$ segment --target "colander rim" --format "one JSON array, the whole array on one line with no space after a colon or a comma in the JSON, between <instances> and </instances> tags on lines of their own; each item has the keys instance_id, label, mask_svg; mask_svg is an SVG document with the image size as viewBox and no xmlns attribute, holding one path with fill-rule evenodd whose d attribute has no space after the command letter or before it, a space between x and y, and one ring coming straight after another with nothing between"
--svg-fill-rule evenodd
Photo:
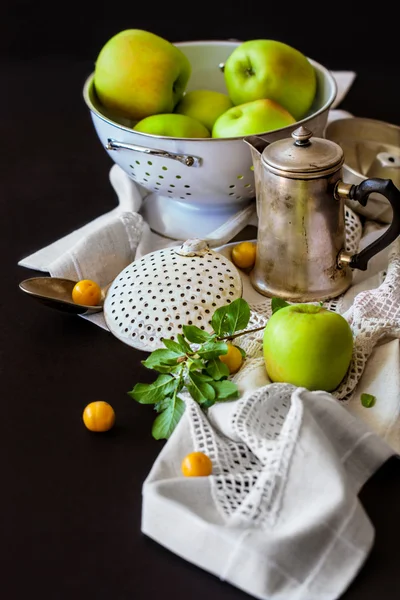
<instances>
[{"instance_id":1,"label":"colander rim","mask_svg":"<svg viewBox=\"0 0 400 600\"><path fill-rule=\"evenodd\" d=\"M123 125L106 116L95 107L90 98L90 91L96 92L94 85L94 77L95 73L93 70L86 79L83 88L83 97L86 104L92 114L96 115L99 119L112 126L123 131L140 136L144 139L152 139L169 141L198 142L208 143L213 142L243 141L246 136L242 136L219 138L184 138L168 136L163 136L136 131L132 128ZM309 121L329 110L337 95L337 84L335 79L329 69L313 59L307 57L311 64L318 70L323 73L325 79L329 81L331 93L328 99L323 106L316 111L300 120L290 125L272 130L258 133L259 136L267 135L271 135L279 131L288 131L288 138L293 129L305 124ZM226 44L236 48L241 41L221 40L193 40L185 42L183 41L173 43L177 46L186 46L200 44L205 45Z\"/></svg>"}]
</instances>

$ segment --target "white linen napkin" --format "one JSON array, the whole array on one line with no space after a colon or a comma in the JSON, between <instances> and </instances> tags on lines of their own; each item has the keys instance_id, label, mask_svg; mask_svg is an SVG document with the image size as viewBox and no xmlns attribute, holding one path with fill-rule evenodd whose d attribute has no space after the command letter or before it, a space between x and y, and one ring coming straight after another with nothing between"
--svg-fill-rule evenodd
<instances>
[{"instance_id":1,"label":"white linen napkin","mask_svg":"<svg viewBox=\"0 0 400 600\"><path fill-rule=\"evenodd\" d=\"M367 479L394 453L393 449L325 392L312 392L284 384L271 384L244 395L240 400L213 406L214 417L207 417L194 401L187 399L185 412L172 435L161 451L143 485L142 516L142 532L179 556L259 599L268 600L337 600L347 588L363 564L373 544L374 529L358 498L358 492ZM208 477L183 478L180 469L183 458L192 451L204 451L213 461L213 474ZM223 406L226 410L223 419L215 420L215 413Z\"/></svg>"}]
</instances>

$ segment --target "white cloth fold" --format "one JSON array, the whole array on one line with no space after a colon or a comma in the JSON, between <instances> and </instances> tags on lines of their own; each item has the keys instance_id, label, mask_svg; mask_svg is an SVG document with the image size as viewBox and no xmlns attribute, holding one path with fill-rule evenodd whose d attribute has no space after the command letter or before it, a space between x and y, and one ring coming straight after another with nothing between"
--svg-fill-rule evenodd
<instances>
[{"instance_id":1,"label":"white cloth fold","mask_svg":"<svg viewBox=\"0 0 400 600\"><path fill-rule=\"evenodd\" d=\"M185 559L227 581L257 598L268 600L334 600L340 597L364 563L374 541L374 529L357 497L360 488L382 463L394 454L394 450L325 392L312 392L284 384L271 384L244 395L240 400L230 403L230 415L217 426L212 424L194 401L188 399L183 417L156 460L143 486L142 532ZM183 478L179 470L183 456L194 451L204 451L213 461L213 473L210 477Z\"/></svg>"}]
</instances>

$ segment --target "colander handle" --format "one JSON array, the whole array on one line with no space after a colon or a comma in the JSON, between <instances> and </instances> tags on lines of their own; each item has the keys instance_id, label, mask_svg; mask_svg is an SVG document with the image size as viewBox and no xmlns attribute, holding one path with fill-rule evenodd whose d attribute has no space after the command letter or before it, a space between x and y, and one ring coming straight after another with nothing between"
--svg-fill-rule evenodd
<instances>
[{"instance_id":1,"label":"colander handle","mask_svg":"<svg viewBox=\"0 0 400 600\"><path fill-rule=\"evenodd\" d=\"M122 142L109 138L107 141L106 150L111 150L115 151L120 150L128 150L142 153L153 156L175 160L189 167L197 167L201 166L201 158L189 155L172 153L163 150L145 147L133 144Z\"/></svg>"}]
</instances>

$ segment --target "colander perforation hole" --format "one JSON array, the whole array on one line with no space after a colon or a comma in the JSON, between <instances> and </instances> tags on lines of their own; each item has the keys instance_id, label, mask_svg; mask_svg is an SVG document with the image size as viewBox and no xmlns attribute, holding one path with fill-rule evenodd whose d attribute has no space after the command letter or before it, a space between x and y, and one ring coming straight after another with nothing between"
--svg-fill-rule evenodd
<instances>
[{"instance_id":1,"label":"colander perforation hole","mask_svg":"<svg viewBox=\"0 0 400 600\"><path fill-rule=\"evenodd\" d=\"M176 175L176 179L181 179L182 177L180 175Z\"/></svg>"}]
</instances>

